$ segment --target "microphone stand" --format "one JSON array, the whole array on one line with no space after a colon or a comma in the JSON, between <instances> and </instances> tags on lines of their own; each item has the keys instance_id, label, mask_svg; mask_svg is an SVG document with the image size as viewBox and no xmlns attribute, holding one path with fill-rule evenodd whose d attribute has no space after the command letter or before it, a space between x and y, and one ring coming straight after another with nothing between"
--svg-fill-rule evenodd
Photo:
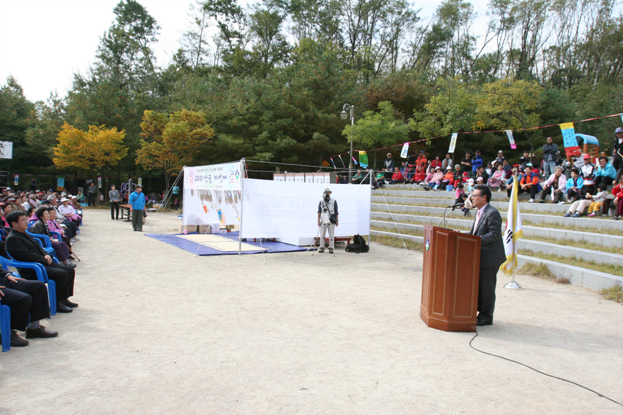
<instances>
[{"instance_id":1,"label":"microphone stand","mask_svg":"<svg viewBox=\"0 0 623 415\"><path fill-rule=\"evenodd\" d=\"M444 211L444 215L437 226L440 226L443 221L444 225L443 228L447 229L446 226L446 220L447 216L453 212L456 208L456 206L447 206ZM452 208L452 210L450 212L446 213L446 212L448 208Z\"/></svg>"}]
</instances>

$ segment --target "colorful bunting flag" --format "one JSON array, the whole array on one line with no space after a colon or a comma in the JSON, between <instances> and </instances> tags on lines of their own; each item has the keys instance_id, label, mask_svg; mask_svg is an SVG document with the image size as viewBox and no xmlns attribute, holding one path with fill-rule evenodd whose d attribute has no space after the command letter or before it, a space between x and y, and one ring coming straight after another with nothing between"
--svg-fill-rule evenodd
<instances>
[{"instance_id":1,"label":"colorful bunting flag","mask_svg":"<svg viewBox=\"0 0 623 415\"><path fill-rule=\"evenodd\" d=\"M564 123L560 124L565 150L566 156L570 156L579 155L580 151L575 133L574 127L574 123Z\"/></svg>"},{"instance_id":2,"label":"colorful bunting flag","mask_svg":"<svg viewBox=\"0 0 623 415\"><path fill-rule=\"evenodd\" d=\"M368 157L366 152L364 151L360 151L359 154L359 163L363 168L367 168L368 166Z\"/></svg>"},{"instance_id":3,"label":"colorful bunting flag","mask_svg":"<svg viewBox=\"0 0 623 415\"><path fill-rule=\"evenodd\" d=\"M323 167L329 167L330 165L327 161L323 159L322 162Z\"/></svg>"},{"instance_id":4,"label":"colorful bunting flag","mask_svg":"<svg viewBox=\"0 0 623 415\"><path fill-rule=\"evenodd\" d=\"M408 158L409 142L405 142L407 143L404 143L402 149L401 154L401 158Z\"/></svg>"},{"instance_id":5,"label":"colorful bunting flag","mask_svg":"<svg viewBox=\"0 0 623 415\"><path fill-rule=\"evenodd\" d=\"M516 149L517 147L514 139L512 130L505 130L509 140L511 149Z\"/></svg>"},{"instance_id":6,"label":"colorful bunting flag","mask_svg":"<svg viewBox=\"0 0 623 415\"><path fill-rule=\"evenodd\" d=\"M453 133L451 137L450 147L449 148L448 152L453 154L454 153L457 140L458 136L458 133Z\"/></svg>"}]
</instances>

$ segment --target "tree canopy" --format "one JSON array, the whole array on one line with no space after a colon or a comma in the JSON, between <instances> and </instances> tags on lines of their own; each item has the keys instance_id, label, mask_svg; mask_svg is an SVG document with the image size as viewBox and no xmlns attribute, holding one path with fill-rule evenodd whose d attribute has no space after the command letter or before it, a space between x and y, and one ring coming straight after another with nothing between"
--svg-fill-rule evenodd
<instances>
[{"instance_id":1,"label":"tree canopy","mask_svg":"<svg viewBox=\"0 0 623 415\"><path fill-rule=\"evenodd\" d=\"M492 157L509 143L502 133L472 134L476 131L516 129L517 158L524 149L538 149L548 135L561 140L558 126L527 132L526 128L618 113L623 109L623 18L620 4L613 0L491 0L484 15L479 15L467 0L443 0L432 15L424 16L407 0L265 0L243 8L236 0L197 0L189 12L188 26L170 62L157 62L153 50L161 28L140 0L121 0L114 9L114 20L102 36L93 65L85 73L75 73L72 88L65 96L52 95L47 102L29 103L16 79L10 78L0 88L0 139L15 142L14 173L65 172L91 168L64 161L63 156L79 150L57 145L56 138L67 143L70 137L101 135L113 131L122 135L116 164L105 162L99 168L125 175L158 175L164 183L185 163L209 164L245 158L267 161L322 166L322 159L348 150L351 133L361 151L423 139L417 146L432 155L445 153L452 133L461 131L456 151L480 148L484 157ZM598 136L607 152L613 131L622 121L616 117L579 124L578 131ZM338 116L345 102L358 108L354 128ZM180 154L177 139L188 143L187 154Z\"/></svg>"}]
</instances>

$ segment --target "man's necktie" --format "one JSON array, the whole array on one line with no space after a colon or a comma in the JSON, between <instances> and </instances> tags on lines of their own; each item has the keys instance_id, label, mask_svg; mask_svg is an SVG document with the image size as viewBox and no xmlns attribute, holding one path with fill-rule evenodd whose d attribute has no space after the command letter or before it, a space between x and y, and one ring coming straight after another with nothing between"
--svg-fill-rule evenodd
<instances>
[{"instance_id":1,"label":"man's necktie","mask_svg":"<svg viewBox=\"0 0 623 415\"><path fill-rule=\"evenodd\" d=\"M472 234L475 234L477 230L481 216L482 216L482 209L479 209L477 215L476 214L476 219L474 225Z\"/></svg>"}]
</instances>

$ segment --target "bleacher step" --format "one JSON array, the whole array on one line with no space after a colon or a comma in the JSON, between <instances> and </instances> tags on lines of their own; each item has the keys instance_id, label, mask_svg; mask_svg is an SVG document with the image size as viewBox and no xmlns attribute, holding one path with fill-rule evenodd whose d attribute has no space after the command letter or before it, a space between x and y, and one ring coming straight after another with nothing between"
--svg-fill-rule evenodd
<instances>
[{"instance_id":1,"label":"bleacher step","mask_svg":"<svg viewBox=\"0 0 623 415\"><path fill-rule=\"evenodd\" d=\"M552 274L558 278L567 278L571 284L584 287L595 290L599 290L616 286L623 286L623 277L566 264L523 255L518 255L518 264L520 268L528 262L547 265ZM386 236L399 238L401 237L398 233L370 230L371 235ZM424 244L424 237L412 235L402 235L403 239L407 239Z\"/></svg>"},{"instance_id":2,"label":"bleacher step","mask_svg":"<svg viewBox=\"0 0 623 415\"><path fill-rule=\"evenodd\" d=\"M524 225L523 230L524 234L533 237L539 237L555 239L566 239L576 241L583 241L604 246L619 248L623 248L623 236L561 229ZM442 217L426 216L422 216L397 213L391 214L387 212L373 212L371 214L372 223L375 223L374 219L381 219L383 223L388 223L393 224L392 218L398 222L411 222L438 225ZM455 227L471 227L474 217L469 218L460 218L450 217L446 219L446 227L450 228Z\"/></svg>"},{"instance_id":3,"label":"bleacher step","mask_svg":"<svg viewBox=\"0 0 623 415\"><path fill-rule=\"evenodd\" d=\"M587 261L593 261L597 263L623 266L623 255L606 252L587 249L528 239L519 239L516 247L520 250L528 250L545 254L556 255L570 258L575 257ZM398 223L372 220L371 225L388 229L388 231L402 230L414 232L424 232L425 225Z\"/></svg>"},{"instance_id":4,"label":"bleacher step","mask_svg":"<svg viewBox=\"0 0 623 415\"><path fill-rule=\"evenodd\" d=\"M596 229L614 229L623 231L623 221L615 221L611 219L604 219L583 217L575 218L567 218L563 217L564 211L557 215L536 214L528 213L521 213L522 220L526 221L530 221L536 224L559 225L562 227L569 226L575 226ZM378 203L372 203L371 207L373 211L387 212L387 211L403 213L410 213L414 214L421 213L425 213L437 215L440 219L444 214L445 208L413 205L390 205ZM463 212L457 208L454 212L450 212L449 216L462 216ZM501 210L500 213L504 220L507 214L506 210Z\"/></svg>"},{"instance_id":5,"label":"bleacher step","mask_svg":"<svg viewBox=\"0 0 623 415\"><path fill-rule=\"evenodd\" d=\"M411 198L407 197L381 196L372 196L371 203L386 204L384 203L392 204L415 205L419 206L434 205L451 205L454 203L454 199L444 198ZM570 208L570 204L534 203L521 202L518 204L520 210L544 212L545 213L554 213L563 215ZM492 201L491 205L502 211L507 211L510 202Z\"/></svg>"}]
</instances>

